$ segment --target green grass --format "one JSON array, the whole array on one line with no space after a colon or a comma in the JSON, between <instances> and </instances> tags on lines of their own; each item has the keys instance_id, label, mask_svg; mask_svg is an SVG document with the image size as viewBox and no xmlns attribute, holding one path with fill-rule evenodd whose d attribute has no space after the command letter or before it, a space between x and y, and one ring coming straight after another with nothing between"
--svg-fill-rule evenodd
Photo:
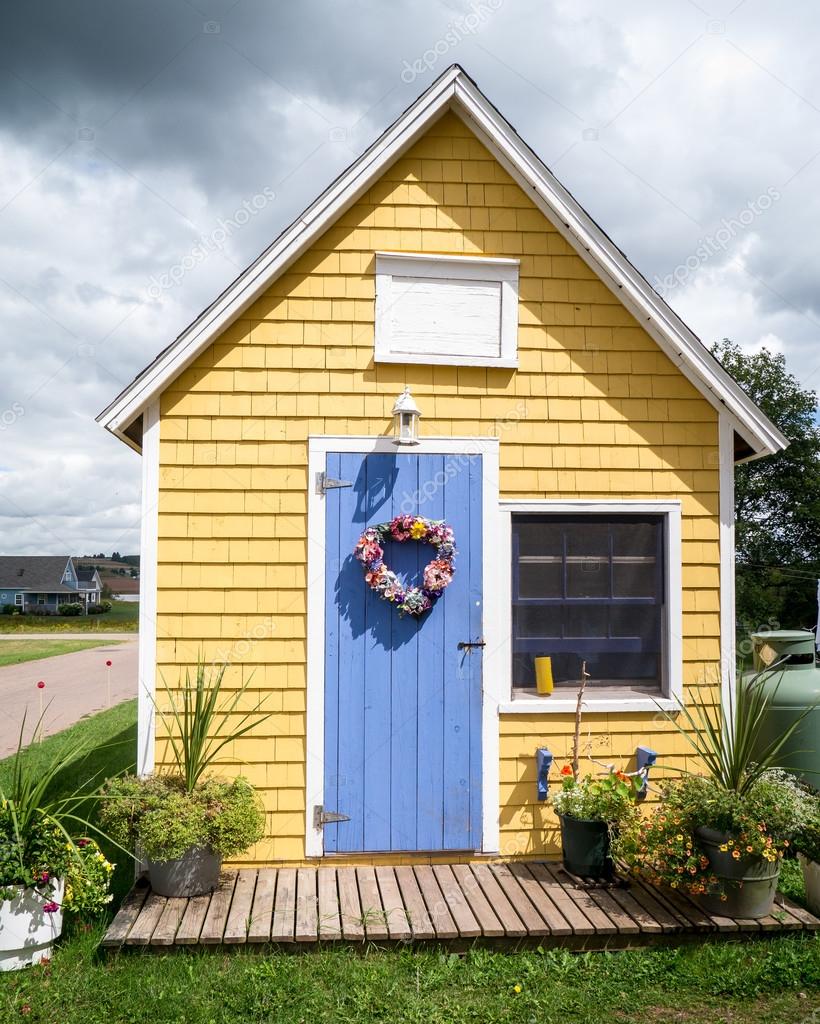
<instances>
[{"instance_id":1,"label":"green grass","mask_svg":"<svg viewBox=\"0 0 820 1024\"><path fill-rule=\"evenodd\" d=\"M85 615L72 617L56 616L12 615L0 615L0 635L13 633L108 632L137 632L138 628L139 602L113 601L110 612L100 615Z\"/></svg>"},{"instance_id":2,"label":"green grass","mask_svg":"<svg viewBox=\"0 0 820 1024\"><path fill-rule=\"evenodd\" d=\"M331 949L308 953L178 952L168 955L125 953L103 960L94 956L100 927L63 944L48 967L0 977L0 1020L12 1022L21 1018L46 1024L208 1024L406 1022L417 1024L587 1024L645 1022L652 1024L703 1024L731 1020L735 1024L778 1024L809 1021L820 1006L820 940L808 938L687 946L676 949L579 955L556 950L504 953L476 949L460 957L435 951Z\"/></svg>"},{"instance_id":3,"label":"green grass","mask_svg":"<svg viewBox=\"0 0 820 1024\"><path fill-rule=\"evenodd\" d=\"M84 650L100 646L100 641L90 640L35 640L4 640L0 637L0 667L20 664L26 662Z\"/></svg>"},{"instance_id":4,"label":"green grass","mask_svg":"<svg viewBox=\"0 0 820 1024\"><path fill-rule=\"evenodd\" d=\"M73 922L50 964L24 972L0 975L0 1023L25 1020L42 1024L276 1024L386 1022L421 1024L708 1024L730 1021L734 1024L810 1024L814 1011L820 1020L820 939L800 936L761 941L700 943L670 949L584 954L550 950L505 953L476 949L460 956L434 951L333 948L302 954L236 950L180 951L167 955L128 953L102 958L97 949L107 922L102 920L89 928ZM31 748L30 757L43 761L81 736L92 745L88 756L65 771L55 785L65 794L95 773L112 774L129 766L137 746L134 700L83 721ZM118 864L114 887L120 897L130 886L133 867L122 854L109 853ZM799 898L803 890L793 862L784 866L784 887ZM9 760L0 762L0 784L9 772Z\"/></svg>"}]
</instances>

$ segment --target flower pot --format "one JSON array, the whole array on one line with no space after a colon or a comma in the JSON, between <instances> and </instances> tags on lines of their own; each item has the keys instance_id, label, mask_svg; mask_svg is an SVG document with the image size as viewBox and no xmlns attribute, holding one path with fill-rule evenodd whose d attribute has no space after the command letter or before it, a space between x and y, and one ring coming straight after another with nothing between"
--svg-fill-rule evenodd
<instances>
[{"instance_id":1,"label":"flower pot","mask_svg":"<svg viewBox=\"0 0 820 1024\"><path fill-rule=\"evenodd\" d=\"M809 910L816 915L820 915L820 863L809 859L802 853L798 853L798 858L802 868L806 892L806 901Z\"/></svg>"},{"instance_id":2,"label":"flower pot","mask_svg":"<svg viewBox=\"0 0 820 1024\"><path fill-rule=\"evenodd\" d=\"M30 887L14 886L16 894L12 899L0 901L0 971L16 970L38 963L51 956L52 947L62 930L62 903L64 891L64 880L54 880L52 889L42 893ZM44 907L51 903L58 903L58 909L52 912L45 912Z\"/></svg>"},{"instance_id":3,"label":"flower pot","mask_svg":"<svg viewBox=\"0 0 820 1024\"><path fill-rule=\"evenodd\" d=\"M579 819L566 815L558 815L561 827L563 865L568 872L582 877L609 878L613 873L613 864L610 853L610 834L609 825L604 821L589 819Z\"/></svg>"},{"instance_id":4,"label":"flower pot","mask_svg":"<svg viewBox=\"0 0 820 1024\"><path fill-rule=\"evenodd\" d=\"M771 862L759 855L751 854L735 859L730 851L721 851L720 846L726 844L731 836L706 827L697 827L694 834L699 845L708 859L710 868L721 884L725 899L718 893L701 895L695 898L707 912L728 917L754 919L767 916L771 912L780 873L780 860Z\"/></svg>"},{"instance_id":5,"label":"flower pot","mask_svg":"<svg viewBox=\"0 0 820 1024\"><path fill-rule=\"evenodd\" d=\"M222 858L206 847L191 847L179 858L166 861L147 861L149 880L153 891L159 895L169 897L190 897L206 894L214 891L218 884Z\"/></svg>"}]
</instances>

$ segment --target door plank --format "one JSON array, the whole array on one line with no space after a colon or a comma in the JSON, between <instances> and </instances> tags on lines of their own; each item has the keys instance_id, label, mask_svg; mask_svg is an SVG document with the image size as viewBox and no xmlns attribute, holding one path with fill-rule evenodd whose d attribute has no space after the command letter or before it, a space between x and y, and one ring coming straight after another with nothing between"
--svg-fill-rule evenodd
<instances>
[{"instance_id":1,"label":"door plank","mask_svg":"<svg viewBox=\"0 0 820 1024\"><path fill-rule=\"evenodd\" d=\"M136 882L134 886L124 899L116 915L110 925L102 941L101 945L106 948L119 946L123 943L134 923L137 919L148 894L149 887L146 879L141 877Z\"/></svg>"},{"instance_id":2,"label":"door plank","mask_svg":"<svg viewBox=\"0 0 820 1024\"><path fill-rule=\"evenodd\" d=\"M362 941L365 937L361 908L355 872L354 868L337 868L337 878L339 898L341 925L344 938L354 941Z\"/></svg>"},{"instance_id":3,"label":"door plank","mask_svg":"<svg viewBox=\"0 0 820 1024\"><path fill-rule=\"evenodd\" d=\"M481 926L476 918L449 865L445 864L438 864L431 867L461 937L465 938L482 936Z\"/></svg>"},{"instance_id":4,"label":"door plank","mask_svg":"<svg viewBox=\"0 0 820 1024\"><path fill-rule=\"evenodd\" d=\"M297 942L316 942L318 937L317 869L312 867L298 868L297 874L296 919L295 938Z\"/></svg>"},{"instance_id":5,"label":"door plank","mask_svg":"<svg viewBox=\"0 0 820 1024\"><path fill-rule=\"evenodd\" d=\"M432 921L426 907L412 868L407 865L395 867L395 873L402 897L414 940L429 940L435 938L435 932Z\"/></svg>"},{"instance_id":6,"label":"door plank","mask_svg":"<svg viewBox=\"0 0 820 1024\"><path fill-rule=\"evenodd\" d=\"M507 935L512 937L525 936L528 931L502 890L487 864L472 864L470 866L485 895L503 926Z\"/></svg>"},{"instance_id":7,"label":"door plank","mask_svg":"<svg viewBox=\"0 0 820 1024\"><path fill-rule=\"evenodd\" d=\"M551 930L537 911L529 899L526 892L512 872L508 864L494 864L489 867L499 885L526 929L528 935L549 935Z\"/></svg>"},{"instance_id":8,"label":"door plank","mask_svg":"<svg viewBox=\"0 0 820 1024\"><path fill-rule=\"evenodd\" d=\"M261 868L258 872L247 938L248 943L264 943L270 940L273 915L276 881L276 868Z\"/></svg>"},{"instance_id":9,"label":"door plank","mask_svg":"<svg viewBox=\"0 0 820 1024\"><path fill-rule=\"evenodd\" d=\"M456 938L459 934L458 929L448 907L447 902L442 894L430 865L415 865L414 870L416 880L425 902L437 938L442 940Z\"/></svg>"},{"instance_id":10,"label":"door plank","mask_svg":"<svg viewBox=\"0 0 820 1024\"><path fill-rule=\"evenodd\" d=\"M485 937L503 936L505 932L504 927L494 912L477 880L471 871L468 864L454 864L451 869Z\"/></svg>"},{"instance_id":11,"label":"door plank","mask_svg":"<svg viewBox=\"0 0 820 1024\"><path fill-rule=\"evenodd\" d=\"M294 942L296 895L296 868L279 868L278 872L271 935L272 942Z\"/></svg>"},{"instance_id":12,"label":"door plank","mask_svg":"<svg viewBox=\"0 0 820 1024\"><path fill-rule=\"evenodd\" d=\"M517 862L510 862L508 866L510 873L516 880L545 923L549 934L560 936L568 936L573 934L572 926L561 913L534 876L529 872L525 863Z\"/></svg>"},{"instance_id":13,"label":"door plank","mask_svg":"<svg viewBox=\"0 0 820 1024\"><path fill-rule=\"evenodd\" d=\"M239 871L236 884L223 938L223 942L227 944L241 944L246 942L252 914L252 907L257 877L257 872L251 869Z\"/></svg>"},{"instance_id":14,"label":"door plank","mask_svg":"<svg viewBox=\"0 0 820 1024\"><path fill-rule=\"evenodd\" d=\"M338 894L336 880L336 871L332 868L320 867L317 871L318 899L318 926L319 936L322 941L336 941L342 937Z\"/></svg>"},{"instance_id":15,"label":"door plank","mask_svg":"<svg viewBox=\"0 0 820 1024\"><path fill-rule=\"evenodd\" d=\"M212 895L199 939L201 944L221 944L226 925L234 888L238 874L237 870L221 873L218 886Z\"/></svg>"},{"instance_id":16,"label":"door plank","mask_svg":"<svg viewBox=\"0 0 820 1024\"><path fill-rule=\"evenodd\" d=\"M393 868L389 866L377 866L375 871L385 915L389 935L391 939L403 941L412 938L412 932Z\"/></svg>"}]
</instances>

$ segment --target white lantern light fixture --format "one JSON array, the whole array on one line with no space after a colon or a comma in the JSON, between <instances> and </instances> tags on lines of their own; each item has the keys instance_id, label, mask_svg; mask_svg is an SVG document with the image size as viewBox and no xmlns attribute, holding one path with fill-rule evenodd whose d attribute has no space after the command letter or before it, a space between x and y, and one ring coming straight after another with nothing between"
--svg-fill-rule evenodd
<instances>
[{"instance_id":1,"label":"white lantern light fixture","mask_svg":"<svg viewBox=\"0 0 820 1024\"><path fill-rule=\"evenodd\" d=\"M409 387L405 387L404 391L397 399L392 410L392 414L394 421L394 445L415 445L419 443L418 436L418 425L421 414L410 392Z\"/></svg>"}]
</instances>

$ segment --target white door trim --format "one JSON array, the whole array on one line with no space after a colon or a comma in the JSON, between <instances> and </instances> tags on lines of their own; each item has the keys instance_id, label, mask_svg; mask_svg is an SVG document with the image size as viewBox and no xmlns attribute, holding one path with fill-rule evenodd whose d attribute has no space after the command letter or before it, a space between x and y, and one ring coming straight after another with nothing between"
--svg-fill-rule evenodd
<instances>
[{"instance_id":1,"label":"white door trim","mask_svg":"<svg viewBox=\"0 0 820 1024\"><path fill-rule=\"evenodd\" d=\"M735 558L734 425L728 416L721 415L719 419L719 501L720 523L720 635L721 699L723 708L730 721L734 718L736 671L735 630Z\"/></svg>"},{"instance_id":2,"label":"white door trim","mask_svg":"<svg viewBox=\"0 0 820 1024\"><path fill-rule=\"evenodd\" d=\"M401 452L388 437L310 436L308 444L307 620L306 771L305 852L307 857L323 857L323 831L313 826L313 807L323 805L324 755L325 562L325 500L316 490L316 475L325 470L327 452L363 453ZM498 490L499 472L499 439L486 437L448 438L423 438L409 454L482 454L484 637L487 642L483 656L482 687L482 851L490 854L499 850L499 740L498 709L502 695L499 691L499 658L503 658L504 646L497 625L502 619L499 601L500 549Z\"/></svg>"}]
</instances>

